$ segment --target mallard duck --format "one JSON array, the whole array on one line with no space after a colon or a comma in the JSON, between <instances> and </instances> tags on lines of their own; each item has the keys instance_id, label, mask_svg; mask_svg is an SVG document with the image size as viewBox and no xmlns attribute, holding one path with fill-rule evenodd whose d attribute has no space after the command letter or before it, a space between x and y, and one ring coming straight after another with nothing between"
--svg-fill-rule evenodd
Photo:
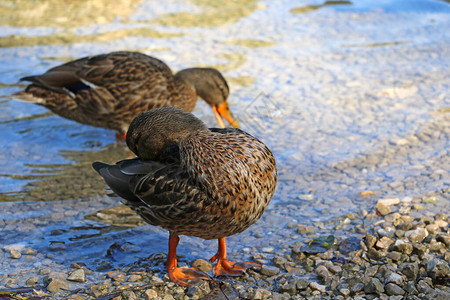
<instances>
[{"instance_id":1,"label":"mallard duck","mask_svg":"<svg viewBox=\"0 0 450 300\"><path fill-rule=\"evenodd\" d=\"M240 127L232 115L227 103L229 89L226 81L220 72L211 68L191 68L182 70L174 75L169 67L159 59L141 53L121 51L94 56L85 57L53 68L41 75L25 77L20 80L32 82L25 90L11 95L16 99L41 105L61 116L85 124L115 130L117 138L124 139L129 125L138 114L156 108L172 106L191 112L194 108L198 97L203 98L212 108L220 127L225 128L223 117L234 127Z\"/></svg>"},{"instance_id":2,"label":"mallard duck","mask_svg":"<svg viewBox=\"0 0 450 300\"><path fill-rule=\"evenodd\" d=\"M133 119L126 135L126 144L137 157L132 159L123 160L113 165L96 162L92 165L115 193L122 198L123 203L131 208L150 224L169 230L169 247L167 263L167 269L170 279L179 285L186 286L194 279L207 279L207 275L194 268L177 268L176 250L180 235L188 235L208 240L218 239L218 252L210 259L217 262L213 269L214 275L242 275L247 268L259 265L251 262L235 263L228 260L226 252L226 237L242 232L259 219L272 198L276 187L277 173L275 160L270 150L261 141L239 129L233 128L209 128L192 114L176 108L169 107L151 110Z\"/></svg>"}]
</instances>

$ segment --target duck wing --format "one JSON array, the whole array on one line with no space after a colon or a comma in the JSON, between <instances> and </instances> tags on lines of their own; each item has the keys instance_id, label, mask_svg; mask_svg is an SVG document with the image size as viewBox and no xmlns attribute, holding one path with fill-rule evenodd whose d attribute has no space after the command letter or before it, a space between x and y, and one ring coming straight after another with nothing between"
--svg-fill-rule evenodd
<instances>
[{"instance_id":1,"label":"duck wing","mask_svg":"<svg viewBox=\"0 0 450 300\"><path fill-rule=\"evenodd\" d=\"M162 106L167 106L171 95L176 93L172 72L164 62L144 54L135 52L120 51L100 55L81 58L53 68L41 75L25 77L20 79L34 83L25 92L35 92L34 88L38 87L59 93L68 95L76 101L81 110L88 114L108 114L114 111L128 111L144 106L150 109Z\"/></svg>"},{"instance_id":2,"label":"duck wing","mask_svg":"<svg viewBox=\"0 0 450 300\"><path fill-rule=\"evenodd\" d=\"M133 209L145 220L150 224L159 226L171 230L175 224L177 226L182 223L189 223L191 212L198 211L198 207L202 205L206 198L204 193L190 180L188 175L180 166L178 162L164 163L157 161L146 161L136 158L137 159L124 160L112 165L96 162L93 165L94 169L100 174L111 189L119 196L124 199L123 203Z\"/></svg>"}]
</instances>

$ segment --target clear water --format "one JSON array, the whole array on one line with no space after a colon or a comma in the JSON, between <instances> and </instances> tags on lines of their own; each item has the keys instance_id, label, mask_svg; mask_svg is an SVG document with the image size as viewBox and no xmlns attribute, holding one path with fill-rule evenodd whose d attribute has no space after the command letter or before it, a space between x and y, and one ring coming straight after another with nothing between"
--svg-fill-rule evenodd
<instances>
[{"instance_id":1,"label":"clear water","mask_svg":"<svg viewBox=\"0 0 450 300\"><path fill-rule=\"evenodd\" d=\"M450 7L448 1L243 1L238 4L232 2L173 0L168 2L136 1L136 7L128 7L125 0L110 8L105 1L101 9L89 7L68 7L56 1L60 9L55 17L41 2L3 1L0 22L0 224L0 245L22 244L46 253L53 242L64 243L66 249L48 258L57 262L72 262L74 257L95 265L105 258L106 249L116 241L134 243L139 249L114 264L125 264L152 253L166 251L167 235L162 229L150 226L125 227L126 217L110 223L96 216L100 210L117 207L118 202L107 197L104 183L90 166L93 161L113 162L130 156L124 146L115 144L113 132L76 123L51 114L43 107L13 100L8 95L25 87L17 81L24 76L43 73L49 68L74 58L118 50L135 50L160 58L174 70L195 66L213 66L222 71L231 86L230 106L243 128L263 140L273 151L277 159L279 174L278 190L263 219L241 235L230 238L230 246L238 252L246 246L276 245L287 223L325 223L361 209L370 209L379 197L420 197L450 188L449 169L450 114ZM184 236L179 250L191 257L213 255L215 243ZM211 126L217 126L208 106L200 100L194 113ZM2 261L0 273L14 272L26 267L21 262ZM449 211L448 199L441 198L428 209ZM358 193L369 190L375 192L375 197L360 197ZM266 232L263 241L252 236L256 232ZM292 241L301 240L302 236L293 236Z\"/></svg>"}]
</instances>

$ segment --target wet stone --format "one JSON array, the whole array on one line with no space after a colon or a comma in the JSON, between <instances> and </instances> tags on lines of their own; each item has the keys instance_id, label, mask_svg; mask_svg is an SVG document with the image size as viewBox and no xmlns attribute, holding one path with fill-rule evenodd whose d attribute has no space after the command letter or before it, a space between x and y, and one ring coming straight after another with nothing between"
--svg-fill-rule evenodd
<instances>
[{"instance_id":1,"label":"wet stone","mask_svg":"<svg viewBox=\"0 0 450 300\"><path fill-rule=\"evenodd\" d=\"M377 202L377 204L381 203L382 204L388 206L396 205L400 203L400 199L398 198L382 198L384 199L379 199Z\"/></svg>"},{"instance_id":2,"label":"wet stone","mask_svg":"<svg viewBox=\"0 0 450 300\"><path fill-rule=\"evenodd\" d=\"M413 210L423 210L424 208L424 206L420 204L414 204L412 207Z\"/></svg>"},{"instance_id":3,"label":"wet stone","mask_svg":"<svg viewBox=\"0 0 450 300\"><path fill-rule=\"evenodd\" d=\"M380 202L378 202L375 207L378 212L383 216L384 216L390 213L391 212L391 208L388 206Z\"/></svg>"},{"instance_id":4,"label":"wet stone","mask_svg":"<svg viewBox=\"0 0 450 300\"><path fill-rule=\"evenodd\" d=\"M51 251L56 251L65 250L66 248L65 243L63 242L54 242L50 244L49 249Z\"/></svg>"},{"instance_id":5,"label":"wet stone","mask_svg":"<svg viewBox=\"0 0 450 300\"><path fill-rule=\"evenodd\" d=\"M14 259L18 259L22 256L20 252L19 251L15 249L11 249L9 252L10 252L10 258Z\"/></svg>"},{"instance_id":6,"label":"wet stone","mask_svg":"<svg viewBox=\"0 0 450 300\"><path fill-rule=\"evenodd\" d=\"M70 281L80 282L84 282L86 281L86 277L84 269L76 269L76 270L72 272L72 274L66 279Z\"/></svg>"},{"instance_id":7,"label":"wet stone","mask_svg":"<svg viewBox=\"0 0 450 300\"><path fill-rule=\"evenodd\" d=\"M47 286L47 291L54 293L69 289L69 283L65 280L57 278L53 278Z\"/></svg>"},{"instance_id":8,"label":"wet stone","mask_svg":"<svg viewBox=\"0 0 450 300\"><path fill-rule=\"evenodd\" d=\"M279 256L275 256L272 260L273 264L279 268L284 268L285 264L288 262L286 258Z\"/></svg>"},{"instance_id":9,"label":"wet stone","mask_svg":"<svg viewBox=\"0 0 450 300\"><path fill-rule=\"evenodd\" d=\"M375 244L377 240L376 237L368 233L367 233L365 237L366 243L367 248L372 248Z\"/></svg>"},{"instance_id":10,"label":"wet stone","mask_svg":"<svg viewBox=\"0 0 450 300\"><path fill-rule=\"evenodd\" d=\"M262 274L268 276L272 276L276 275L280 273L280 269L274 266L267 266L263 265L260 271L261 273Z\"/></svg>"},{"instance_id":11,"label":"wet stone","mask_svg":"<svg viewBox=\"0 0 450 300\"><path fill-rule=\"evenodd\" d=\"M25 248L23 252L23 254L28 255L36 255L37 253L34 249L30 248Z\"/></svg>"},{"instance_id":12,"label":"wet stone","mask_svg":"<svg viewBox=\"0 0 450 300\"><path fill-rule=\"evenodd\" d=\"M39 276L35 276L30 278L26 281L26 285L30 286L34 286L35 285L39 282L40 282L41 278Z\"/></svg>"},{"instance_id":13,"label":"wet stone","mask_svg":"<svg viewBox=\"0 0 450 300\"><path fill-rule=\"evenodd\" d=\"M137 274L133 274L129 276L128 277L127 281L130 282L139 282L142 278L142 276Z\"/></svg>"}]
</instances>

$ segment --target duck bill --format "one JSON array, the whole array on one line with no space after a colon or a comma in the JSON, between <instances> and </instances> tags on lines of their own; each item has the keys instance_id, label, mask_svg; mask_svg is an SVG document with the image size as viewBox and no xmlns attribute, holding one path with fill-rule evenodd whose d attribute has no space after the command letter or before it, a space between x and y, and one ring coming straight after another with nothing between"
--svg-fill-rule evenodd
<instances>
[{"instance_id":1,"label":"duck bill","mask_svg":"<svg viewBox=\"0 0 450 300\"><path fill-rule=\"evenodd\" d=\"M220 126L220 127L225 128L225 125L222 118L226 119L230 124L232 126L236 128L239 128L239 123L233 116L230 109L229 108L227 102L224 102L224 103L218 106L213 104L213 108L214 114Z\"/></svg>"}]
</instances>

